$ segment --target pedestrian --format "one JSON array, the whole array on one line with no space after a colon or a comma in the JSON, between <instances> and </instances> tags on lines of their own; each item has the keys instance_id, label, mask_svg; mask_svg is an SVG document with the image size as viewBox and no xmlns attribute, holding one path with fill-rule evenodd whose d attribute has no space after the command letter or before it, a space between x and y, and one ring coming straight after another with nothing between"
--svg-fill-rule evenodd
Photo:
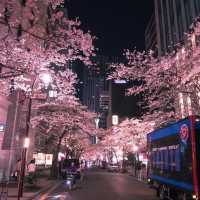
<instances>
[{"instance_id":1,"label":"pedestrian","mask_svg":"<svg viewBox=\"0 0 200 200\"><path fill-rule=\"evenodd\" d=\"M36 170L35 159L34 159L32 160L31 160L27 167L28 177L28 181L31 185L32 184L35 182L36 178Z\"/></svg>"},{"instance_id":2,"label":"pedestrian","mask_svg":"<svg viewBox=\"0 0 200 200\"><path fill-rule=\"evenodd\" d=\"M142 163L141 170L141 176L142 180L145 180L147 177L147 173L146 164Z\"/></svg>"},{"instance_id":3,"label":"pedestrian","mask_svg":"<svg viewBox=\"0 0 200 200\"><path fill-rule=\"evenodd\" d=\"M21 168L21 159L18 159L14 169L13 176L13 178L17 181L19 179Z\"/></svg>"},{"instance_id":4,"label":"pedestrian","mask_svg":"<svg viewBox=\"0 0 200 200\"><path fill-rule=\"evenodd\" d=\"M137 171L138 179L139 180L141 181L142 177L141 171L142 173L141 168L142 170L142 162L140 161L138 161L136 167L137 167Z\"/></svg>"}]
</instances>

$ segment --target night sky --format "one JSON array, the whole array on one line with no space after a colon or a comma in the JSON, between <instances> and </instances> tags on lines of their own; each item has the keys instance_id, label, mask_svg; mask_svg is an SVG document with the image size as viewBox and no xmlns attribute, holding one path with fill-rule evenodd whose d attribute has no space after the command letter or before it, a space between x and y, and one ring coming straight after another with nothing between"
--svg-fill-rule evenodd
<instances>
[{"instance_id":1,"label":"night sky","mask_svg":"<svg viewBox=\"0 0 200 200\"><path fill-rule=\"evenodd\" d=\"M150 17L153 12L153 0L125 0L121 1L117 0L70 0L67 4L69 14L70 18L79 17L82 23L82 28L86 30L90 30L92 34L98 37L95 45L99 50L99 54L107 56L120 56L123 49L138 47L136 48L140 50L144 48L144 31Z\"/></svg>"},{"instance_id":2,"label":"night sky","mask_svg":"<svg viewBox=\"0 0 200 200\"><path fill-rule=\"evenodd\" d=\"M145 49L144 38L145 29L151 16L154 11L153 4L153 0L125 0L121 1L117 0L67 0L67 6L70 18L78 17L82 23L82 27L85 31L90 30L92 34L98 38L94 45L100 50L97 53L97 55L110 56L117 57L121 57L124 49L132 49L136 47L139 51ZM136 116L141 114L141 109L137 105L138 98L133 96L125 96L124 94L125 90L124 86L117 86L113 88L113 112L121 117L127 116L131 117Z\"/></svg>"}]
</instances>

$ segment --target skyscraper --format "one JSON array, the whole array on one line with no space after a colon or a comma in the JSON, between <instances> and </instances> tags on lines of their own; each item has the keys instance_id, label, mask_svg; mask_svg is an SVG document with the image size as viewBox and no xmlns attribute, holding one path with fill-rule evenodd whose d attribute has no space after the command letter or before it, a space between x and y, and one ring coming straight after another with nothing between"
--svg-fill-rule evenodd
<instances>
[{"instance_id":1,"label":"skyscraper","mask_svg":"<svg viewBox=\"0 0 200 200\"><path fill-rule=\"evenodd\" d=\"M156 27L155 18L155 14L153 13L151 17L145 30L145 49L148 50L152 50L156 52L157 54L157 40Z\"/></svg>"},{"instance_id":2,"label":"skyscraper","mask_svg":"<svg viewBox=\"0 0 200 200\"><path fill-rule=\"evenodd\" d=\"M186 38L186 34L189 30L191 26L195 19L196 18L200 15L200 1L198 0L154 0L155 8L155 9L156 30L157 34L158 54L161 55L165 54L167 52L171 51L175 46L176 45L184 42Z\"/></svg>"},{"instance_id":3,"label":"skyscraper","mask_svg":"<svg viewBox=\"0 0 200 200\"><path fill-rule=\"evenodd\" d=\"M94 63L96 63L96 66L91 66L93 67L87 68L83 63L79 62L76 62L72 64L72 68L77 74L79 82L78 81L77 88L77 95L83 104L87 106L89 110L98 113L100 119L99 123L99 127L102 128L106 128L107 126L107 120L108 104L109 106L108 99L109 99L108 95L108 82L106 79L106 71L108 63L109 58L102 56L98 56L94 58Z\"/></svg>"}]
</instances>

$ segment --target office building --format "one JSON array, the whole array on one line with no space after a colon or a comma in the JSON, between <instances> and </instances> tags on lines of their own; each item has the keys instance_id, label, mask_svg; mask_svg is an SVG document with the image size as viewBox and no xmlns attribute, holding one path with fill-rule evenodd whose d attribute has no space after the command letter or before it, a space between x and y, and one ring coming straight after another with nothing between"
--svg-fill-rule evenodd
<instances>
[{"instance_id":1,"label":"office building","mask_svg":"<svg viewBox=\"0 0 200 200\"><path fill-rule=\"evenodd\" d=\"M107 123L108 107L109 103L108 82L106 78L107 58L103 56L98 56L95 60L96 63L99 68L99 70L93 70L85 68L83 70L83 78L82 91L82 95L81 100L82 98L82 103L88 107L91 111L98 113L100 119L99 123L99 127L102 128L107 128Z\"/></svg>"},{"instance_id":2,"label":"office building","mask_svg":"<svg viewBox=\"0 0 200 200\"><path fill-rule=\"evenodd\" d=\"M156 25L157 41L158 54L163 55L168 52L172 51L176 46L177 45L184 43L184 42L186 38L186 33L190 30L191 26L194 21L200 14L200 1L198 0L154 0Z\"/></svg>"},{"instance_id":3,"label":"office building","mask_svg":"<svg viewBox=\"0 0 200 200\"><path fill-rule=\"evenodd\" d=\"M155 14L153 13L149 21L145 30L145 50L151 50L155 51L156 54L157 52L157 38L156 29Z\"/></svg>"},{"instance_id":4,"label":"office building","mask_svg":"<svg viewBox=\"0 0 200 200\"><path fill-rule=\"evenodd\" d=\"M88 69L83 63L79 62L72 63L72 68L77 74L78 79L78 83L76 87L77 91L77 96L83 104L87 106L90 111L98 113L99 119L100 117L99 126L101 128L106 128L107 126L107 119L109 95L108 90L109 86L109 82L106 75L107 71L107 66L108 68L110 58L103 56L96 56L93 61L95 64L95 66L90 66Z\"/></svg>"}]
</instances>

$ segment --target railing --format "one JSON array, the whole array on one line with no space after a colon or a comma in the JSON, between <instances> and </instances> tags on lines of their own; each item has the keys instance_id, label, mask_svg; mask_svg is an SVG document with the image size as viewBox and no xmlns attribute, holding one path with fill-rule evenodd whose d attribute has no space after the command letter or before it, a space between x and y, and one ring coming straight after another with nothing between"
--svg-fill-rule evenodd
<instances>
[{"instance_id":1,"label":"railing","mask_svg":"<svg viewBox=\"0 0 200 200\"><path fill-rule=\"evenodd\" d=\"M0 200L7 200L8 194L8 182L6 181L1 181L0 184Z\"/></svg>"}]
</instances>

